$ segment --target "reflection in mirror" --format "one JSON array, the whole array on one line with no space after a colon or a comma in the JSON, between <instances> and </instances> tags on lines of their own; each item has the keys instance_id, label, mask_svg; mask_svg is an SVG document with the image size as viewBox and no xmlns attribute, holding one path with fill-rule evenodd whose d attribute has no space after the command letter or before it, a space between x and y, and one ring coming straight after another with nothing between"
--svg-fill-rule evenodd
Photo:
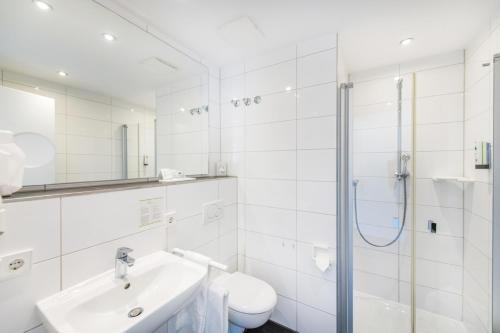
<instances>
[{"instance_id":1,"label":"reflection in mirror","mask_svg":"<svg viewBox=\"0 0 500 333\"><path fill-rule=\"evenodd\" d=\"M42 10L31 1L0 1L0 67L2 76L0 91L0 129L14 132L16 142L27 155L24 185L156 177L161 168L177 169L188 175L208 174L208 69L200 63L94 1L88 0L52 1L50 9Z\"/></svg>"}]
</instances>

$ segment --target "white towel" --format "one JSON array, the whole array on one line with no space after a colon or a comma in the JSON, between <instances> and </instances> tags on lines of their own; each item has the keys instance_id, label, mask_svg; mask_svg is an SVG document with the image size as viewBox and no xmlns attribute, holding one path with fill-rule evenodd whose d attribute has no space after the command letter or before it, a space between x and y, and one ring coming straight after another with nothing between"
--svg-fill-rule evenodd
<instances>
[{"instance_id":1,"label":"white towel","mask_svg":"<svg viewBox=\"0 0 500 333\"><path fill-rule=\"evenodd\" d=\"M226 289L216 284L212 283L208 286L207 295L206 309L205 322L205 326L204 333L228 333L228 293Z\"/></svg>"}]
</instances>

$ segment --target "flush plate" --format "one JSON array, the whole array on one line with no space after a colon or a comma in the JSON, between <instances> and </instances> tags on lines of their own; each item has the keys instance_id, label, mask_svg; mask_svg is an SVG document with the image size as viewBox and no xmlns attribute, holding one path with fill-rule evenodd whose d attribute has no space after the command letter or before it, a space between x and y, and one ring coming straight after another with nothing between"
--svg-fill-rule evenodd
<instances>
[{"instance_id":1,"label":"flush plate","mask_svg":"<svg viewBox=\"0 0 500 333\"><path fill-rule=\"evenodd\" d=\"M212 223L217 221L223 218L224 214L224 211L223 200L218 200L216 201L210 202L203 204L203 223L206 224Z\"/></svg>"}]
</instances>

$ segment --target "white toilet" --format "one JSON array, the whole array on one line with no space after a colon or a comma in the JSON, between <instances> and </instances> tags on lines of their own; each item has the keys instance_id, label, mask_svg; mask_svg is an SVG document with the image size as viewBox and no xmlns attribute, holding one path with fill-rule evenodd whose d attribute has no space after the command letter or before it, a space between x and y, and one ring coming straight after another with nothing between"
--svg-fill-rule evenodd
<instances>
[{"instance_id":1,"label":"white toilet","mask_svg":"<svg viewBox=\"0 0 500 333\"><path fill-rule=\"evenodd\" d=\"M229 294L228 300L229 314L229 333L242 333L246 329L251 329L261 326L269 319L274 308L277 302L277 294L270 285L263 281L239 272L231 274L224 274L215 281L228 290Z\"/></svg>"}]
</instances>

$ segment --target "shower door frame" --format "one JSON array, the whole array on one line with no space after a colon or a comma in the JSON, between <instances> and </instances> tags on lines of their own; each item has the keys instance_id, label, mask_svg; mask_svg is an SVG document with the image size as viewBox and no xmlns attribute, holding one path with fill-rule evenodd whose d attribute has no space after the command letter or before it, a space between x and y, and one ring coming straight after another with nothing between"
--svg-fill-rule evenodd
<instances>
[{"instance_id":1,"label":"shower door frame","mask_svg":"<svg viewBox=\"0 0 500 333\"><path fill-rule=\"evenodd\" d=\"M493 59L493 194L492 231L493 235L492 244L492 332L500 332L500 183L497 179L500 179L500 163L495 163L495 156L500 156L500 54L496 54Z\"/></svg>"},{"instance_id":2,"label":"shower door frame","mask_svg":"<svg viewBox=\"0 0 500 333\"><path fill-rule=\"evenodd\" d=\"M337 261L336 270L337 282L336 286L337 314L337 333L353 333L353 250L352 217L352 162L350 155L352 149L350 140L351 132L350 95L350 91L353 87L353 82L340 84L337 93L337 194L337 240L336 253Z\"/></svg>"}]
</instances>

